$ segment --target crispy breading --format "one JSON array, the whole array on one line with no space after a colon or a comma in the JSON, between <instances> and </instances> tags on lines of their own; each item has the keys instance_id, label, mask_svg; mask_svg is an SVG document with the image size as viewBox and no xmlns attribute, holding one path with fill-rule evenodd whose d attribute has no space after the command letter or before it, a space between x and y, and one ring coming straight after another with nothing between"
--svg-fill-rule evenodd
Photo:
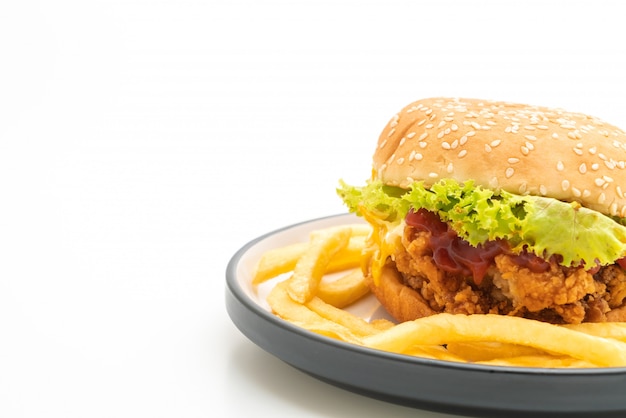
<instances>
[{"instance_id":1,"label":"crispy breading","mask_svg":"<svg viewBox=\"0 0 626 418\"><path fill-rule=\"evenodd\" d=\"M555 323L603 322L610 320L626 321L626 272L617 265L604 267L594 274L582 268L563 267L551 259L548 272L536 273L515 263L515 257L505 254L498 255L479 286L470 277L444 272L438 268L433 260L429 240L430 233L406 226L403 241L404 248L395 254L394 260L397 268L402 274L405 283L420 293L434 311L460 314L489 313L520 316Z\"/></svg>"}]
</instances>

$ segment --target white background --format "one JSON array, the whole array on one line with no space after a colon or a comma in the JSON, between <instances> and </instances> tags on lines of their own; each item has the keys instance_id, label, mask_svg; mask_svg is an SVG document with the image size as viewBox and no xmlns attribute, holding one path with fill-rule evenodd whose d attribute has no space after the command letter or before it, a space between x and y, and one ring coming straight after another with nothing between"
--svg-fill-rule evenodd
<instances>
[{"instance_id":1,"label":"white background","mask_svg":"<svg viewBox=\"0 0 626 418\"><path fill-rule=\"evenodd\" d=\"M369 176L370 160L379 132L395 112L413 100L429 96L461 96L527 102L589 113L626 128L626 43L624 15L618 1L285 1L99 0L26 1L2 2L0 16L0 417L191 417L226 416L371 417L438 417L443 415L388 404L337 389L294 370L252 344L232 325L224 306L225 267L231 255L247 241L287 224L346 211L333 191L340 177L357 184Z\"/></svg>"}]
</instances>

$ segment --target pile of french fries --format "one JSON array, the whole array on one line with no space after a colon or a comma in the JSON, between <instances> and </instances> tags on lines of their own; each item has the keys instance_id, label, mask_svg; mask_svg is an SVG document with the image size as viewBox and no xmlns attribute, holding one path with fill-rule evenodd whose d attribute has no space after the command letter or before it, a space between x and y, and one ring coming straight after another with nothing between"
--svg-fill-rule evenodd
<instances>
[{"instance_id":1,"label":"pile of french fries","mask_svg":"<svg viewBox=\"0 0 626 418\"><path fill-rule=\"evenodd\" d=\"M492 365L554 368L626 367L626 323L590 323L562 326L512 316L492 315L455 315L443 313L398 324L386 319L366 320L344 309L369 294L369 289L360 267L363 251L371 227L361 224L351 224L316 230L311 233L309 241L269 250L261 256L252 283L257 286L271 279L280 278L268 294L267 301L274 314L307 330L346 342L390 352L441 360Z\"/></svg>"}]
</instances>

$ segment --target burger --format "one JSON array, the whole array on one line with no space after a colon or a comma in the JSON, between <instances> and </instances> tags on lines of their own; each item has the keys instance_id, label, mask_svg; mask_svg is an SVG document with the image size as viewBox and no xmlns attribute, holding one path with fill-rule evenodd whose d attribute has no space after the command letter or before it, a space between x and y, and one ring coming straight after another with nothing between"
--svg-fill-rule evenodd
<instances>
[{"instance_id":1,"label":"burger","mask_svg":"<svg viewBox=\"0 0 626 418\"><path fill-rule=\"evenodd\" d=\"M373 157L372 176L361 186L353 186L341 181L337 191L351 212L363 217L372 226L362 267L372 292L392 317L401 322L439 313L512 315L558 324L591 322L626 321L626 132L593 116L545 107L486 100L453 98L428 98L411 103L391 118L380 135Z\"/></svg>"}]
</instances>

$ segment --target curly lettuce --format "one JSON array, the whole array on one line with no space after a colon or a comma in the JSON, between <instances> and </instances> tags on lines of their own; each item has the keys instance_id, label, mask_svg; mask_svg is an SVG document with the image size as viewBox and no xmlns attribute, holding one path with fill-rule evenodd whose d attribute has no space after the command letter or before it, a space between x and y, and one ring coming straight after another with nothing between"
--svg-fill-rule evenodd
<instances>
[{"instance_id":1,"label":"curly lettuce","mask_svg":"<svg viewBox=\"0 0 626 418\"><path fill-rule=\"evenodd\" d=\"M410 210L423 208L436 213L460 236L475 246L489 240L504 239L508 241L513 251L518 253L524 249L546 257L557 255L561 256L563 265L584 265L590 267L611 264L626 255L626 227L617 220L573 202L565 202L547 197L518 195L504 191L497 192L477 186L471 180L462 183L446 178L427 188L420 182L414 182L408 190L384 185L379 181L372 181L362 187L357 187L341 182L337 192L351 212L362 215L364 211L378 220L393 225L399 224Z\"/></svg>"}]
</instances>

